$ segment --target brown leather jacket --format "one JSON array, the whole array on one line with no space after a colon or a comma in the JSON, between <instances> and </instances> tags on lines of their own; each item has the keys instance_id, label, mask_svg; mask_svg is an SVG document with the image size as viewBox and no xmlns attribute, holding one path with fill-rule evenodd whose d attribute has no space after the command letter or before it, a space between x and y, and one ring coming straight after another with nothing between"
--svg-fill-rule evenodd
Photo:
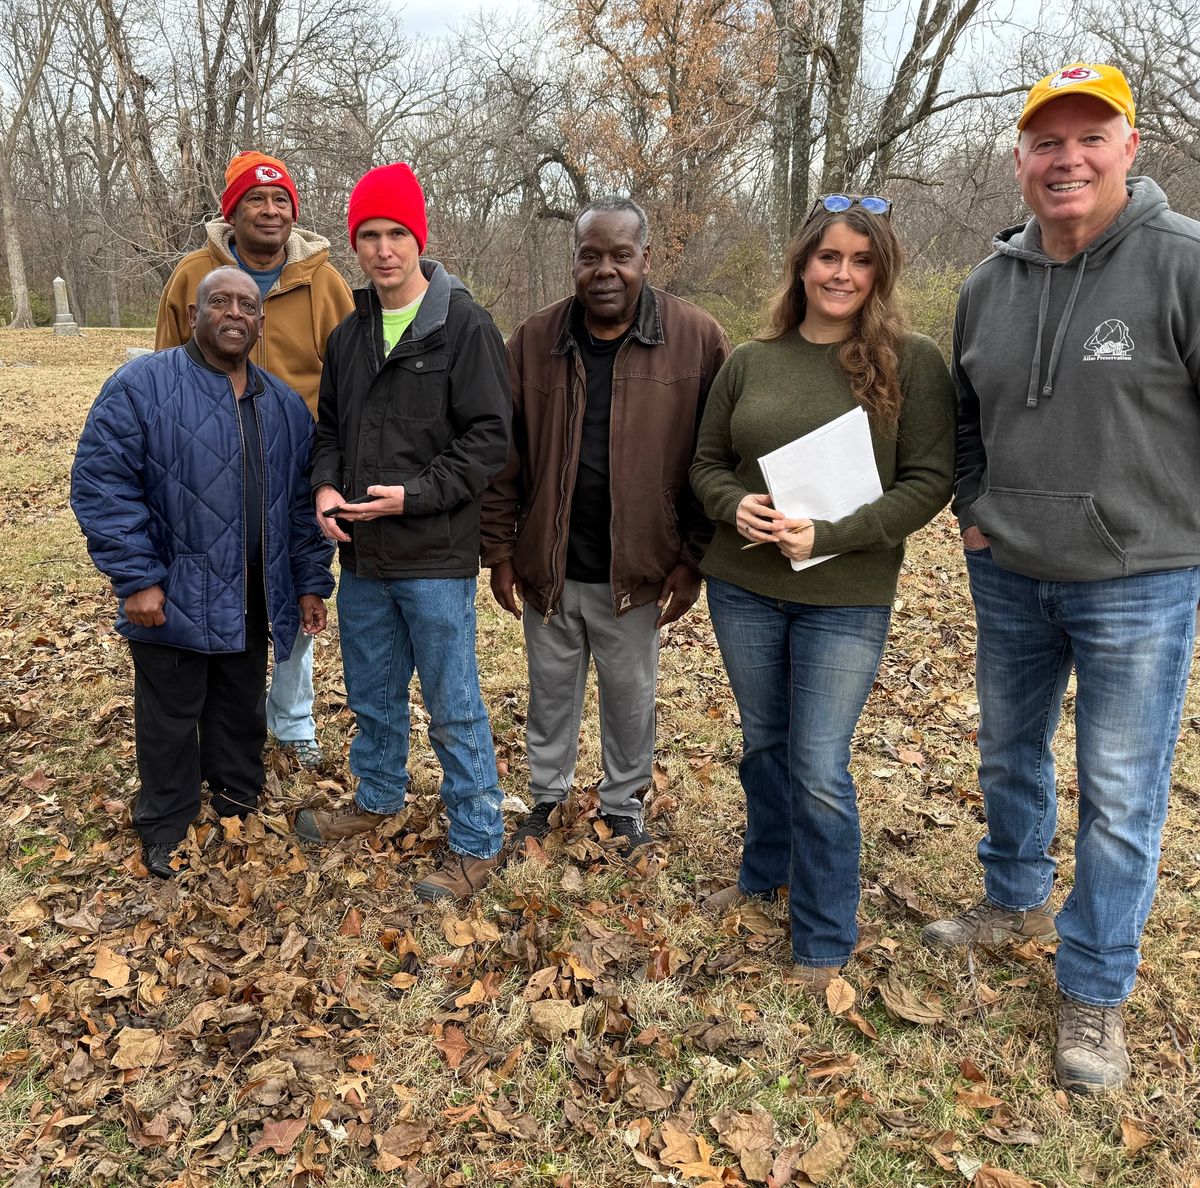
<instances>
[{"instance_id":1,"label":"brown leather jacket","mask_svg":"<svg viewBox=\"0 0 1200 1188\"><path fill-rule=\"evenodd\" d=\"M613 611L616 616L656 600L666 575L682 561L696 568L712 530L687 480L697 431L711 383L729 353L729 341L719 324L706 312L684 300L645 285L632 333L615 358L610 436L610 471ZM484 567L511 559L529 607L545 617L555 613L564 588L568 525L580 450L586 380L571 331L572 296L538 312L519 325L506 345L513 400L512 444L508 463L483 497L481 554Z\"/></svg>"}]
</instances>

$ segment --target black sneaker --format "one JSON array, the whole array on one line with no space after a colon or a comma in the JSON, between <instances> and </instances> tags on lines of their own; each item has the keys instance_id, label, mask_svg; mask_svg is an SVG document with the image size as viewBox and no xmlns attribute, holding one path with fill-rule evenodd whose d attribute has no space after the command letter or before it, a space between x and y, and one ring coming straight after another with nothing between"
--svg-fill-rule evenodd
<instances>
[{"instance_id":1,"label":"black sneaker","mask_svg":"<svg viewBox=\"0 0 1200 1188\"><path fill-rule=\"evenodd\" d=\"M162 879L170 879L183 870L187 869L187 860L181 857L177 868L170 865L180 843L151 843L143 842L143 861L150 873Z\"/></svg>"},{"instance_id":2,"label":"black sneaker","mask_svg":"<svg viewBox=\"0 0 1200 1188\"><path fill-rule=\"evenodd\" d=\"M644 846L652 844L653 840L651 836L644 828L640 817L622 816L601 814L600 818L613 834L613 840L622 843L621 847L628 855Z\"/></svg>"},{"instance_id":3,"label":"black sneaker","mask_svg":"<svg viewBox=\"0 0 1200 1188\"><path fill-rule=\"evenodd\" d=\"M525 840L534 837L540 844L551 832L550 817L558 805L556 801L536 802L525 821L515 833L510 848L515 856L523 853Z\"/></svg>"}]
</instances>

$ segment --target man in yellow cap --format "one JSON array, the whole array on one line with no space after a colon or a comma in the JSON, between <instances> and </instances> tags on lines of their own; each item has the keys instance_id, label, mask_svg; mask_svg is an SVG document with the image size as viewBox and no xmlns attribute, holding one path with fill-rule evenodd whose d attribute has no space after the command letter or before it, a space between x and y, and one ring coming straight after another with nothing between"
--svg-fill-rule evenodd
<instances>
[{"instance_id":1,"label":"man in yellow cap","mask_svg":"<svg viewBox=\"0 0 1200 1188\"><path fill-rule=\"evenodd\" d=\"M325 345L331 331L354 306L350 288L329 261L329 240L297 226L300 198L284 161L250 150L234 156L226 171L220 216L206 224L207 240L205 246L183 257L164 288L158 309L155 344L157 351L186 343L192 335L187 313L201 279L216 267L236 265L258 284L263 310L263 325L251 362L279 377L301 395L314 418ZM267 704L268 727L272 735L306 768L317 768L322 760L313 717L313 639L303 635L289 658L274 668Z\"/></svg>"},{"instance_id":2,"label":"man in yellow cap","mask_svg":"<svg viewBox=\"0 0 1200 1188\"><path fill-rule=\"evenodd\" d=\"M1121 1006L1134 987L1141 937L1154 894L1172 762L1192 656L1200 567L1200 224L1170 211L1164 193L1149 177L1128 177L1138 146L1133 96L1122 72L1106 64L1075 63L1043 78L1027 95L1014 154L1017 180L1033 218L994 239L995 252L964 282L956 316L953 367L960 405L955 500L976 614L980 774L989 830L977 850L985 873L983 900L958 915L926 926L922 938L932 947L994 946L1008 939L1059 941L1055 965L1059 1004L1055 1073L1065 1088L1085 1093L1120 1088L1130 1075ZM1051 745L1071 671L1076 677L1075 715L1078 807L1073 886L1056 916L1049 903L1055 872L1056 793Z\"/></svg>"}]
</instances>

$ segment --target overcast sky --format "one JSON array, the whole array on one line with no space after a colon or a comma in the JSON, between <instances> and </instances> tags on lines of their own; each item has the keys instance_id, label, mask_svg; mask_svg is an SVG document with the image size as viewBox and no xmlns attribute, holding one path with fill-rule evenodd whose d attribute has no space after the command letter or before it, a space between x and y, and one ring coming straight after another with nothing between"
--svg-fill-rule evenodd
<instances>
[{"instance_id":1,"label":"overcast sky","mask_svg":"<svg viewBox=\"0 0 1200 1188\"><path fill-rule=\"evenodd\" d=\"M464 19L481 11L485 13L497 12L509 17L523 11L532 12L535 7L533 0L395 0L405 29L408 33L435 36L445 32L451 27L462 23Z\"/></svg>"}]
</instances>

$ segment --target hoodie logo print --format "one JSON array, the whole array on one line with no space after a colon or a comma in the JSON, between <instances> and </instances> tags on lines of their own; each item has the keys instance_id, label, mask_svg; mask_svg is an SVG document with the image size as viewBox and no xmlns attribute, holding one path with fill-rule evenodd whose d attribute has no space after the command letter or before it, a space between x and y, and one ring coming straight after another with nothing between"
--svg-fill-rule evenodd
<instances>
[{"instance_id":1,"label":"hoodie logo print","mask_svg":"<svg viewBox=\"0 0 1200 1188\"><path fill-rule=\"evenodd\" d=\"M1115 318L1106 320L1097 327L1084 345L1085 353L1083 362L1104 361L1127 361L1131 359L1134 346L1134 342L1124 321Z\"/></svg>"}]
</instances>

